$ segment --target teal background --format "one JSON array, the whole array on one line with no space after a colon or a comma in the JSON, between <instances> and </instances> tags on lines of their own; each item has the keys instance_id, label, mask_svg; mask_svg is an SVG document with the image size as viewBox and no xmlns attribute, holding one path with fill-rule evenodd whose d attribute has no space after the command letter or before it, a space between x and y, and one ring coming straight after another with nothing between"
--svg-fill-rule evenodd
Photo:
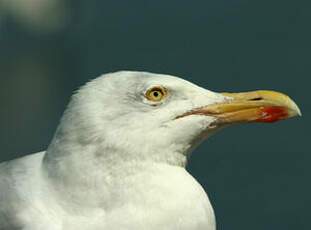
<instances>
[{"instance_id":1,"label":"teal background","mask_svg":"<svg viewBox=\"0 0 311 230\"><path fill-rule=\"evenodd\" d=\"M183 0L161 1L76 0L66 1L67 17L63 26L56 30L50 31L25 25L11 16L4 17L0 25L0 161L8 160L45 149L50 141L72 92L87 81L103 73L119 70L143 70L180 76L206 88L218 91L243 91L259 89L274 89L287 93L298 103L303 113L303 117L272 124L255 124L236 126L223 130L204 143L193 153L188 168L208 192L216 213L219 230L263 230L310 229L311 185L310 117L311 37L311 2L306 0L291 1L287 0L213 0L187 1Z\"/></svg>"}]
</instances>

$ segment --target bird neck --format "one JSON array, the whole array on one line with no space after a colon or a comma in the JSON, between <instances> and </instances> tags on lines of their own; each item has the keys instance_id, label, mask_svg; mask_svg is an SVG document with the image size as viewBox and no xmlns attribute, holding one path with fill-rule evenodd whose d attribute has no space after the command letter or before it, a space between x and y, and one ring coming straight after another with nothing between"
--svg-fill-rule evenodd
<instances>
[{"instance_id":1,"label":"bird neck","mask_svg":"<svg viewBox=\"0 0 311 230\"><path fill-rule=\"evenodd\" d=\"M74 177L80 174L84 174L85 171L97 173L97 172L102 171L108 172L118 167L122 164L145 164L143 163L165 164L175 166L185 167L187 163L187 156L178 152L166 152L154 154L148 152L135 154L131 152L128 152L123 149L116 149L112 147L106 147L101 145L97 146L89 145L84 145L66 140L59 140L54 140L46 152L43 161L43 166L52 176L63 178L72 176L74 173Z\"/></svg>"},{"instance_id":2,"label":"bird neck","mask_svg":"<svg viewBox=\"0 0 311 230\"><path fill-rule=\"evenodd\" d=\"M166 156L158 157L136 157L131 153L125 152L121 149L115 149L104 144L86 143L79 141L72 135L66 134L59 128L43 159L42 168L48 184L58 200L62 200L61 205L71 210L67 211L78 210L74 208L76 204L82 205L88 207L104 207L108 205L104 203L108 197L113 196L115 186L120 186L127 182L130 191L140 190L134 186L139 186L139 184L133 183L128 183L134 178L139 178L144 175L148 175L160 168L178 168L182 169L186 162L186 156L184 155L171 153L170 159Z\"/></svg>"},{"instance_id":3,"label":"bird neck","mask_svg":"<svg viewBox=\"0 0 311 230\"><path fill-rule=\"evenodd\" d=\"M79 130L73 130L69 133L67 128L61 125L58 129L53 140L45 154L43 161L43 169L53 183L58 184L63 187L73 187L77 186L92 189L92 185L96 186L100 181L115 180L124 174L123 170L127 170L125 175L129 175L132 173L140 173L140 170L133 170L139 165L147 165L156 164L185 167L187 162L187 156L178 152L158 152L146 151L137 153L128 149L115 145L107 144L104 139L90 139L87 141L79 136Z\"/></svg>"}]
</instances>

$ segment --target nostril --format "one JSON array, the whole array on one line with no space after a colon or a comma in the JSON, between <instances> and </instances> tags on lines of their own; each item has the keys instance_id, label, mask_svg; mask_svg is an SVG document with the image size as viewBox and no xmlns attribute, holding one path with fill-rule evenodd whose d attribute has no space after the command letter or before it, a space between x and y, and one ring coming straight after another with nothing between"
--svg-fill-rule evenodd
<instances>
[{"instance_id":1,"label":"nostril","mask_svg":"<svg viewBox=\"0 0 311 230\"><path fill-rule=\"evenodd\" d=\"M250 99L250 101L258 101L264 99L261 97L258 97Z\"/></svg>"}]
</instances>

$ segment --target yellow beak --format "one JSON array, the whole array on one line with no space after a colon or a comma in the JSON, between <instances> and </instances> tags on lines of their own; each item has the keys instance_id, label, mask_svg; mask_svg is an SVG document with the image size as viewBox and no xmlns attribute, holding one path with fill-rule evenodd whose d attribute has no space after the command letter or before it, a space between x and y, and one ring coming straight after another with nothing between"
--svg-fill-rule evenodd
<instances>
[{"instance_id":1,"label":"yellow beak","mask_svg":"<svg viewBox=\"0 0 311 230\"><path fill-rule=\"evenodd\" d=\"M224 124L247 122L273 122L293 117L301 114L300 110L296 103L286 95L278 92L273 91L269 91L259 90L261 91L256 91L240 93L221 93L229 99L222 103L214 104L202 107L189 112L183 116L194 114L198 114L212 116L217 117L217 123Z\"/></svg>"}]
</instances>

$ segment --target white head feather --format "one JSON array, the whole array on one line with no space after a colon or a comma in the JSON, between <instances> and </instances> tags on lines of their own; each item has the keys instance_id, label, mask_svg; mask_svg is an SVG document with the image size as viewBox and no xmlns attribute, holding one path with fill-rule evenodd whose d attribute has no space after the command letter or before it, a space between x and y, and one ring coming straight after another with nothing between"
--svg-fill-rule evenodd
<instances>
[{"instance_id":1,"label":"white head feather","mask_svg":"<svg viewBox=\"0 0 311 230\"><path fill-rule=\"evenodd\" d=\"M80 89L73 97L64 116L46 156L58 157L79 152L87 152L92 151L96 152L96 156L124 160L134 160L159 161L177 165L184 165L186 161L186 156L202 135L208 133L209 126L214 122L215 118L207 116L188 116L182 119L174 119L192 109L227 100L224 96L202 88L182 79L167 75L138 72L123 71L104 75L92 81ZM164 101L157 103L149 102L144 95L146 91L155 86L161 86L167 88L168 94ZM70 145L81 149L71 149ZM64 148L64 144L70 146Z\"/></svg>"}]
</instances>

